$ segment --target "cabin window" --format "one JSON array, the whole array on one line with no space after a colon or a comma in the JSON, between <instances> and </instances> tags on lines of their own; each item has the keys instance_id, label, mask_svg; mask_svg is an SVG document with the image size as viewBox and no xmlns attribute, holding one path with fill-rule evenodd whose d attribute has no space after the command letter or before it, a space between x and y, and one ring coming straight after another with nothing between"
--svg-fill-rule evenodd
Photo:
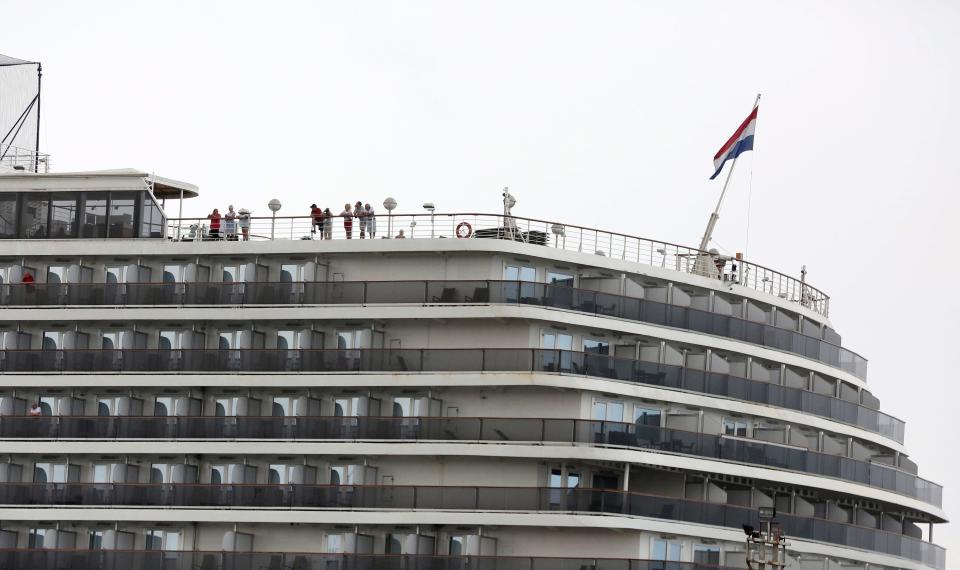
<instances>
[{"instance_id":1,"label":"cabin window","mask_svg":"<svg viewBox=\"0 0 960 570\"><path fill-rule=\"evenodd\" d=\"M80 227L81 227L81 237L88 238L103 238L107 236L107 193L103 192L92 192L87 194L85 199Z\"/></svg>"},{"instance_id":2,"label":"cabin window","mask_svg":"<svg viewBox=\"0 0 960 570\"><path fill-rule=\"evenodd\" d=\"M20 234L22 238L32 239L47 238L47 225L49 213L49 200L47 196L40 197L36 196L26 195L23 201L20 216Z\"/></svg>"},{"instance_id":3,"label":"cabin window","mask_svg":"<svg viewBox=\"0 0 960 570\"><path fill-rule=\"evenodd\" d=\"M78 203L77 194L53 194L50 204L50 214L49 237L54 238L72 238L76 237L77 227Z\"/></svg>"}]
</instances>

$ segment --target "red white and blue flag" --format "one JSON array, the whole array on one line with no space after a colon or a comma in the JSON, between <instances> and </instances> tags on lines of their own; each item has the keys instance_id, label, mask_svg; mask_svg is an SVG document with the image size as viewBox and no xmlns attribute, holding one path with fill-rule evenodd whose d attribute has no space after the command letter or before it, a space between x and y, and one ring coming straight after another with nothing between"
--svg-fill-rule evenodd
<instances>
[{"instance_id":1,"label":"red white and blue flag","mask_svg":"<svg viewBox=\"0 0 960 570\"><path fill-rule=\"evenodd\" d=\"M735 159L742 153L753 149L754 135L757 118L758 106L755 106L750 114L715 155L714 160L715 172L709 179L715 179L721 172L726 161Z\"/></svg>"}]
</instances>

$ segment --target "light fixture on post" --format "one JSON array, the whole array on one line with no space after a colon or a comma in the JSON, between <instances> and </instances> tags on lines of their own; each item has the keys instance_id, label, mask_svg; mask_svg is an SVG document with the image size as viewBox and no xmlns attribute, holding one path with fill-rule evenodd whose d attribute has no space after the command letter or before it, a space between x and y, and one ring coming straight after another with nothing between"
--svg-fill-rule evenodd
<instances>
[{"instance_id":1,"label":"light fixture on post","mask_svg":"<svg viewBox=\"0 0 960 570\"><path fill-rule=\"evenodd\" d=\"M555 247L559 247L559 244L561 237L564 241L564 247L565 245L565 226L556 223L551 225L551 231L555 237Z\"/></svg>"},{"instance_id":2,"label":"light fixture on post","mask_svg":"<svg viewBox=\"0 0 960 570\"><path fill-rule=\"evenodd\" d=\"M383 205L388 213L388 228L387 237L392 239L392 212L397 206L397 201L393 197L389 197L384 200Z\"/></svg>"},{"instance_id":3,"label":"light fixture on post","mask_svg":"<svg viewBox=\"0 0 960 570\"><path fill-rule=\"evenodd\" d=\"M268 207L272 212L271 235L271 240L274 240L275 236L275 228L276 214L281 208L281 202L277 199L271 199L268 203Z\"/></svg>"},{"instance_id":4,"label":"light fixture on post","mask_svg":"<svg viewBox=\"0 0 960 570\"><path fill-rule=\"evenodd\" d=\"M663 268L665 267L666 257L666 249L665 247L663 248L658 248L655 250L661 257L661 267ZM677 261L678 271L679 269L679 257Z\"/></svg>"},{"instance_id":5,"label":"light fixture on post","mask_svg":"<svg viewBox=\"0 0 960 570\"><path fill-rule=\"evenodd\" d=\"M424 209L430 212L431 230L431 238L435 238L435 231L434 218L435 206L433 202L428 202L423 204Z\"/></svg>"}]
</instances>

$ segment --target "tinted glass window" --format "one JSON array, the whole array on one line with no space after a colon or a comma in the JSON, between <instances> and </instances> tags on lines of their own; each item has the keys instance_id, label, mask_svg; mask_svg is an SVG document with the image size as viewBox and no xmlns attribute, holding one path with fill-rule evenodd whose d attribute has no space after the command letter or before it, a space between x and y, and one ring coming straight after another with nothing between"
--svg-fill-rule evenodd
<instances>
[{"instance_id":1,"label":"tinted glass window","mask_svg":"<svg viewBox=\"0 0 960 570\"><path fill-rule=\"evenodd\" d=\"M31 529L28 539L28 548L35 549L39 549L43 548L45 544L44 541L47 532L51 532L52 537L52 532L47 529Z\"/></svg>"},{"instance_id":2,"label":"tinted glass window","mask_svg":"<svg viewBox=\"0 0 960 570\"><path fill-rule=\"evenodd\" d=\"M134 221L136 202L136 194L132 193L122 193L112 192L111 196L109 212L109 229L108 236L114 238L130 238L135 237L134 228Z\"/></svg>"},{"instance_id":3,"label":"tinted glass window","mask_svg":"<svg viewBox=\"0 0 960 570\"><path fill-rule=\"evenodd\" d=\"M152 237L154 238L163 237L164 231L164 227L163 216L161 210L148 194L143 194L143 204L141 216L141 226L140 237Z\"/></svg>"},{"instance_id":4,"label":"tinted glass window","mask_svg":"<svg viewBox=\"0 0 960 570\"><path fill-rule=\"evenodd\" d=\"M505 266L504 271L504 280L513 281L517 280L524 281L535 281L536 277L536 270L531 267L527 267Z\"/></svg>"},{"instance_id":5,"label":"tinted glass window","mask_svg":"<svg viewBox=\"0 0 960 570\"><path fill-rule=\"evenodd\" d=\"M547 283L557 286L562 286L573 287L574 283L574 279L573 275L556 272L547 272Z\"/></svg>"},{"instance_id":6,"label":"tinted glass window","mask_svg":"<svg viewBox=\"0 0 960 570\"><path fill-rule=\"evenodd\" d=\"M720 548L717 546L695 545L694 550L694 562L699 564L720 565Z\"/></svg>"},{"instance_id":7,"label":"tinted glass window","mask_svg":"<svg viewBox=\"0 0 960 570\"><path fill-rule=\"evenodd\" d=\"M50 207L50 218L49 235L53 238L67 238L76 237L78 206L77 195L59 194L53 194L51 198Z\"/></svg>"},{"instance_id":8,"label":"tinted glass window","mask_svg":"<svg viewBox=\"0 0 960 570\"><path fill-rule=\"evenodd\" d=\"M88 548L90 550L99 550L102 548L103 538L103 531L96 530L90 532Z\"/></svg>"},{"instance_id":9,"label":"tinted glass window","mask_svg":"<svg viewBox=\"0 0 960 570\"><path fill-rule=\"evenodd\" d=\"M0 194L0 238L12 238L16 237L16 229L17 216L16 209L18 194L8 193L10 194Z\"/></svg>"},{"instance_id":10,"label":"tinted glass window","mask_svg":"<svg viewBox=\"0 0 960 570\"><path fill-rule=\"evenodd\" d=\"M656 426L660 426L661 411L658 409L650 409L635 407L634 411L635 421L638 425Z\"/></svg>"},{"instance_id":11,"label":"tinted glass window","mask_svg":"<svg viewBox=\"0 0 960 570\"><path fill-rule=\"evenodd\" d=\"M299 266L295 264L282 264L280 272L280 282L293 282L298 280L299 274Z\"/></svg>"},{"instance_id":12,"label":"tinted glass window","mask_svg":"<svg viewBox=\"0 0 960 570\"><path fill-rule=\"evenodd\" d=\"M162 550L162 535L163 531L149 531L145 538L145 550Z\"/></svg>"},{"instance_id":13,"label":"tinted glass window","mask_svg":"<svg viewBox=\"0 0 960 570\"><path fill-rule=\"evenodd\" d=\"M584 339L583 344L583 348L584 352L587 352L599 354L609 354L609 342L590 339Z\"/></svg>"},{"instance_id":14,"label":"tinted glass window","mask_svg":"<svg viewBox=\"0 0 960 570\"><path fill-rule=\"evenodd\" d=\"M385 546L386 554L401 554L402 552L401 542L399 538L396 537L392 535L387 535L386 544Z\"/></svg>"},{"instance_id":15,"label":"tinted glass window","mask_svg":"<svg viewBox=\"0 0 960 570\"><path fill-rule=\"evenodd\" d=\"M103 192L87 193L82 214L81 227L81 231L82 237L89 238L102 238L107 236L107 194Z\"/></svg>"},{"instance_id":16,"label":"tinted glass window","mask_svg":"<svg viewBox=\"0 0 960 570\"><path fill-rule=\"evenodd\" d=\"M20 219L21 223L21 237L30 239L47 238L47 223L49 212L49 200L48 196L38 197L26 195L23 202Z\"/></svg>"}]
</instances>

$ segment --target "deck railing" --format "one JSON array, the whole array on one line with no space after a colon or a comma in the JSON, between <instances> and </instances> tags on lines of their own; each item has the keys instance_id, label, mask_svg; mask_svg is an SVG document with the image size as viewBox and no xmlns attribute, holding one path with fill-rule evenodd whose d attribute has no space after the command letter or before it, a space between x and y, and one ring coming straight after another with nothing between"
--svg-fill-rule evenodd
<instances>
[{"instance_id":1,"label":"deck railing","mask_svg":"<svg viewBox=\"0 0 960 570\"><path fill-rule=\"evenodd\" d=\"M0 143L0 171L4 171L32 173L38 172L43 173L49 172L50 164L50 155L45 153L41 153L34 150L14 146L4 143Z\"/></svg>"},{"instance_id":2,"label":"deck railing","mask_svg":"<svg viewBox=\"0 0 960 570\"><path fill-rule=\"evenodd\" d=\"M226 283L209 282L112 284L102 283L0 285L0 307L75 305L129 306L134 305L299 305L405 303L436 304L521 304L564 309L691 330L727 337L803 355L841 369L866 381L868 361L856 353L840 345L840 337L830 329L814 329L818 336L809 336L800 331L693 308L592 290L524 281L461 280L457 281L407 281L261 282Z\"/></svg>"},{"instance_id":3,"label":"deck railing","mask_svg":"<svg viewBox=\"0 0 960 570\"><path fill-rule=\"evenodd\" d=\"M738 529L747 523L759 527L757 510L750 507L610 489L537 487L366 485L234 484L0 483L0 503L12 506L109 506L257 508L363 509L424 510L593 513L662 519ZM935 564L942 549L937 545L899 533L819 518L780 513L777 518L785 534L791 538L815 540L883 553Z\"/></svg>"},{"instance_id":4,"label":"deck railing","mask_svg":"<svg viewBox=\"0 0 960 570\"><path fill-rule=\"evenodd\" d=\"M271 570L733 570L733 568L703 563L634 559L563 557L494 556L401 555L324 553L287 551L281 552L259 551L248 552L230 551L168 550L114 550L106 549L88 550L34 548L0 550L0 570ZM942 568L944 564L932 564L937 568Z\"/></svg>"},{"instance_id":5,"label":"deck railing","mask_svg":"<svg viewBox=\"0 0 960 570\"><path fill-rule=\"evenodd\" d=\"M201 439L415 440L568 443L617 446L729 461L824 476L891 491L938 507L942 507L942 486L885 464L809 450L801 447L751 439L624 422L559 418L380 417L368 416L297 417L293 416L238 416L226 418L219 416L0 416L0 437L7 439Z\"/></svg>"},{"instance_id":6,"label":"deck railing","mask_svg":"<svg viewBox=\"0 0 960 570\"><path fill-rule=\"evenodd\" d=\"M402 229L404 239L502 239L591 254L718 279L795 302L824 316L829 315L829 296L805 282L758 264L667 242L586 227L529 218L477 213L420 214L376 215L373 220L350 218L349 230L345 223L348 218L337 216L318 225L308 216L251 217L245 222L221 220L218 232L210 232L210 220L203 218L172 218L168 220L167 236L175 240L243 240L245 236L251 240L276 239L303 240L318 239L397 239Z\"/></svg>"},{"instance_id":7,"label":"deck railing","mask_svg":"<svg viewBox=\"0 0 960 570\"><path fill-rule=\"evenodd\" d=\"M585 352L523 348L475 348L463 349L408 348L404 349L226 349L39 350L0 350L0 374L48 374L195 373L226 374L261 373L363 373L378 372L401 373L436 372L539 372L589 376L706 394L792 409L857 426L903 443L905 426L903 421L865 405L801 388L690 367Z\"/></svg>"}]
</instances>

